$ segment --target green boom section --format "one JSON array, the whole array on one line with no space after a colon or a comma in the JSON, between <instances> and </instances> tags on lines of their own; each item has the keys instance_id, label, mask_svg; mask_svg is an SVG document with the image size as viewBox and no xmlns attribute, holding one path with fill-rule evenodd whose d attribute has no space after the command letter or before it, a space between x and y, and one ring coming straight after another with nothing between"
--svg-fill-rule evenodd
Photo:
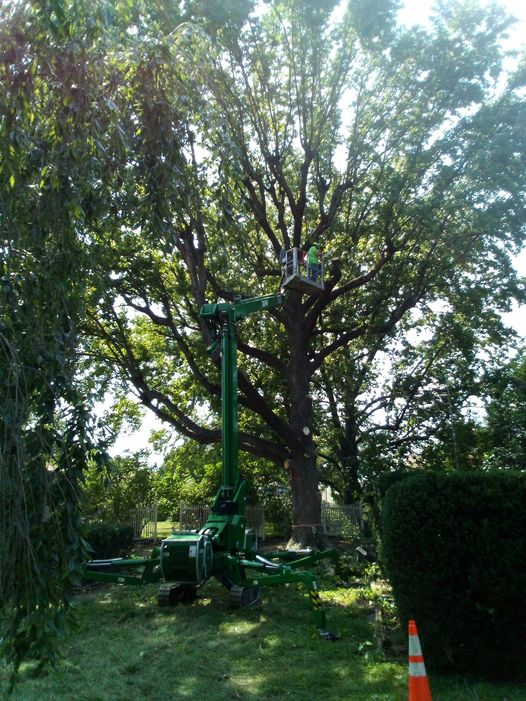
<instances>
[{"instance_id":1,"label":"green boom section","mask_svg":"<svg viewBox=\"0 0 526 701\"><path fill-rule=\"evenodd\" d=\"M238 392L237 369L237 323L252 313L267 309L272 309L284 304L286 298L284 294L277 294L242 300L238 297L233 304L225 303L206 304L201 307L200 314L207 324L213 337L212 349L221 348L221 389L222 411L222 492L225 499L235 490L239 476L238 457L239 449L237 396Z\"/></svg>"}]
</instances>

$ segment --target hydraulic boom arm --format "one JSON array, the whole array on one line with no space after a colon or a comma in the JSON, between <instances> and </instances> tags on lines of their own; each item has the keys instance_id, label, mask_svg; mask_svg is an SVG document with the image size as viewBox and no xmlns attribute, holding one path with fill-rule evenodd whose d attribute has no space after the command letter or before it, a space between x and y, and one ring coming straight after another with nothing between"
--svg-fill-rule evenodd
<instances>
[{"instance_id":1,"label":"hydraulic boom arm","mask_svg":"<svg viewBox=\"0 0 526 701\"><path fill-rule=\"evenodd\" d=\"M282 293L246 299L235 298L233 303L222 303L206 304L201 307L200 315L206 322L215 337L210 349L213 353L221 348L222 406L222 476L221 495L224 500L231 499L237 487L239 478L238 451L239 447L237 393L238 389L237 372L237 322L260 310L277 308L285 303L286 295Z\"/></svg>"}]
</instances>

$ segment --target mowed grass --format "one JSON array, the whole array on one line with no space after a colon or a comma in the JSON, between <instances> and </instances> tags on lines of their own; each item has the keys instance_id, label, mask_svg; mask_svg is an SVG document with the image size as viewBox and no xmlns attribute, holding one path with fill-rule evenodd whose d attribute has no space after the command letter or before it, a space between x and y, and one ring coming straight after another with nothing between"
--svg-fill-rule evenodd
<instances>
[{"instance_id":1,"label":"mowed grass","mask_svg":"<svg viewBox=\"0 0 526 701\"><path fill-rule=\"evenodd\" d=\"M158 521L157 524L157 536L159 540L167 537L172 534L173 531L178 529L178 523L174 523L173 521ZM143 538L153 530L153 523L149 522L144 526L143 533Z\"/></svg>"},{"instance_id":2,"label":"mowed grass","mask_svg":"<svg viewBox=\"0 0 526 701\"><path fill-rule=\"evenodd\" d=\"M332 642L321 639L312 625L308 597L300 587L293 585L263 590L263 602L256 608L228 610L226 590L215 581L207 582L195 604L160 610L156 603L156 586L134 587L104 586L79 595L77 603L79 626L64 640L64 659L57 669L44 676L34 676L34 665L25 664L14 700L23 701L172 701L176 700L215 701L257 701L279 699L294 701L407 701L407 665L405 656L389 659L377 651L366 588L335 587L327 578L328 591L322 597L327 605L328 628L342 636L341 640ZM518 687L452 677L437 677L430 675L434 701L526 701L526 690Z\"/></svg>"}]
</instances>

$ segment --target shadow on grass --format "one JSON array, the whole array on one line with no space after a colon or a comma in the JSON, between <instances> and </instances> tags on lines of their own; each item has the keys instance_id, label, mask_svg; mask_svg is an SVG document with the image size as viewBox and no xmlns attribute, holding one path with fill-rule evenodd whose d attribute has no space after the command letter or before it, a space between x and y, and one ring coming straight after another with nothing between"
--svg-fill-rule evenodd
<instances>
[{"instance_id":1,"label":"shadow on grass","mask_svg":"<svg viewBox=\"0 0 526 701\"><path fill-rule=\"evenodd\" d=\"M233 611L227 608L227 592L216 581L210 581L202 589L195 604L160 610L156 604L156 587L103 587L80 596L78 601L79 627L65 639L63 663L46 677L32 678L30 666L25 666L15 700L20 701L165 701L181 700L210 701L259 701L277 699L296 701L404 701L407 697L407 672L405 663L384 661L374 654L373 626L357 614L354 606L341 605L336 593L331 595L327 615L329 629L342 634L342 641L330 642L320 638L312 623L308 596L296 585L263 590L263 605ZM484 695L479 687L478 696L469 696L461 679L439 682L434 701L464 701L473 697L481 701L526 701L526 695L518 696L513 688L501 695Z\"/></svg>"}]
</instances>

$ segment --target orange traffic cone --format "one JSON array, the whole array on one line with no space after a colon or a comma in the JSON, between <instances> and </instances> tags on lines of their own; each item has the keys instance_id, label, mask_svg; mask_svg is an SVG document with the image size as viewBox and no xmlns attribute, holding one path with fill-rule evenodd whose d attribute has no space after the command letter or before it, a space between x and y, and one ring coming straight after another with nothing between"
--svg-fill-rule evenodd
<instances>
[{"instance_id":1,"label":"orange traffic cone","mask_svg":"<svg viewBox=\"0 0 526 701\"><path fill-rule=\"evenodd\" d=\"M410 620L408 624L409 646L409 701L432 701L430 689L419 639L416 624L414 620Z\"/></svg>"}]
</instances>

